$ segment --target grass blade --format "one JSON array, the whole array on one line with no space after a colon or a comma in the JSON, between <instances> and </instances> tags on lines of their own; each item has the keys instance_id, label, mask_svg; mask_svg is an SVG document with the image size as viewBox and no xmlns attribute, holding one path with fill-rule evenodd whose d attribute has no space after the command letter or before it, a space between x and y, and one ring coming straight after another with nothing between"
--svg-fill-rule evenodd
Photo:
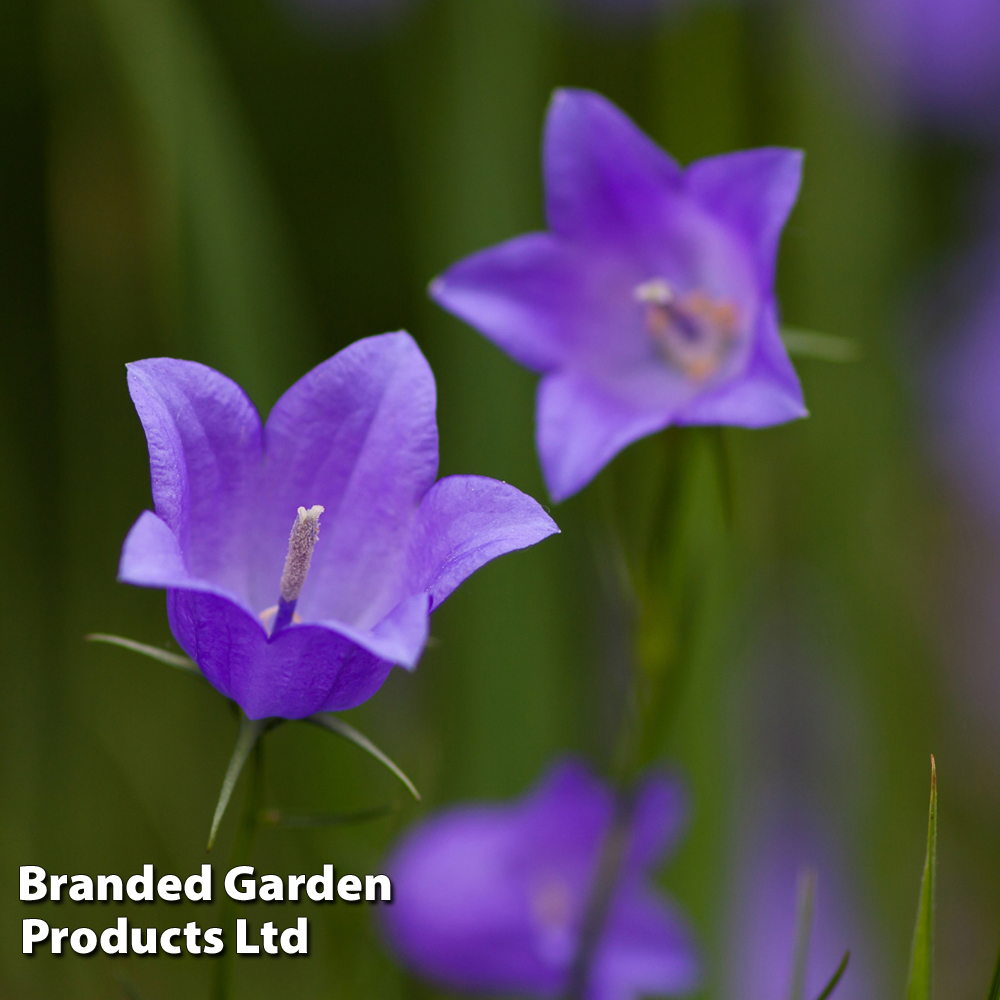
<instances>
[{"instance_id":1,"label":"grass blade","mask_svg":"<svg viewBox=\"0 0 1000 1000\"><path fill-rule=\"evenodd\" d=\"M795 938L791 979L788 996L789 1000L804 1000L805 984L807 969L808 955L814 908L817 877L815 870L807 867L800 871L797 882L797 892Z\"/></svg>"},{"instance_id":2,"label":"grass blade","mask_svg":"<svg viewBox=\"0 0 1000 1000\"><path fill-rule=\"evenodd\" d=\"M850 957L850 952L848 949L845 953L837 969L826 986L816 999L818 1000L827 1000L833 992L846 971Z\"/></svg>"},{"instance_id":3,"label":"grass blade","mask_svg":"<svg viewBox=\"0 0 1000 1000\"><path fill-rule=\"evenodd\" d=\"M860 350L856 342L844 337L784 326L781 331L781 337L788 354L835 363L849 363L857 361L860 357Z\"/></svg>"},{"instance_id":4,"label":"grass blade","mask_svg":"<svg viewBox=\"0 0 1000 1000\"><path fill-rule=\"evenodd\" d=\"M906 1000L930 1000L932 992L932 981L936 864L937 824L937 794L936 763L931 755L931 784L928 829L927 849L921 887L917 917L914 933L909 974L906 992Z\"/></svg>"},{"instance_id":5,"label":"grass blade","mask_svg":"<svg viewBox=\"0 0 1000 1000\"><path fill-rule=\"evenodd\" d=\"M1000 955L999 953L992 979L989 993L988 1000L1000 1000Z\"/></svg>"},{"instance_id":6,"label":"grass blade","mask_svg":"<svg viewBox=\"0 0 1000 1000\"><path fill-rule=\"evenodd\" d=\"M361 733L332 713L328 712L320 712L304 720L343 737L367 752L378 760L392 772L407 788L416 800L420 801L421 797L414 784L400 768L383 752Z\"/></svg>"},{"instance_id":7,"label":"grass blade","mask_svg":"<svg viewBox=\"0 0 1000 1000\"><path fill-rule=\"evenodd\" d=\"M98 633L85 635L85 641L104 643L118 646L133 651L182 670L204 679L203 675L195 662L187 657L169 652L165 650L126 638L114 635Z\"/></svg>"},{"instance_id":8,"label":"grass blade","mask_svg":"<svg viewBox=\"0 0 1000 1000\"><path fill-rule=\"evenodd\" d=\"M242 715L240 729L231 759L227 769L213 819L207 846L209 852L212 848L221 822L238 778L247 759L261 735L268 728L271 719L251 720Z\"/></svg>"}]
</instances>

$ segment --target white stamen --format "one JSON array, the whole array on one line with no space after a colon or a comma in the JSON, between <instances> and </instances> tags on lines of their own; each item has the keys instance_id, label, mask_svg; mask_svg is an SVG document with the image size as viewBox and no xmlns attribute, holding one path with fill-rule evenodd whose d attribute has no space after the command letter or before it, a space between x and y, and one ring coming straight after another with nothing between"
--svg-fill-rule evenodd
<instances>
[{"instance_id":1,"label":"white stamen","mask_svg":"<svg viewBox=\"0 0 1000 1000\"><path fill-rule=\"evenodd\" d=\"M654 278L635 287L633 294L637 302L663 306L672 302L675 297L672 287L662 278Z\"/></svg>"},{"instance_id":2,"label":"white stamen","mask_svg":"<svg viewBox=\"0 0 1000 1000\"><path fill-rule=\"evenodd\" d=\"M286 602L297 601L303 587L309 570L312 554L319 535L319 517L324 511L324 506L316 505L308 510L300 506L290 534L287 554L280 583L280 596Z\"/></svg>"}]
</instances>

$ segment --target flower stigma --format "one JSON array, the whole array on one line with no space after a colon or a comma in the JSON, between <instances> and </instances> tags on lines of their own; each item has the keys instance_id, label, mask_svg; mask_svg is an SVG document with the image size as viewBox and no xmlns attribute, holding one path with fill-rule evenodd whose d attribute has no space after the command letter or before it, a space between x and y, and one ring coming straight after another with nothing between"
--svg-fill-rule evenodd
<instances>
[{"instance_id":1,"label":"flower stigma","mask_svg":"<svg viewBox=\"0 0 1000 1000\"><path fill-rule=\"evenodd\" d=\"M290 533L286 558L280 582L280 600L274 611L274 623L270 634L274 634L295 620L300 620L295 613L295 606L307 578L313 552L319 536L319 519L324 510L324 506L316 505L308 509L300 506ZM263 621L270 617L272 609L268 609L260 615Z\"/></svg>"},{"instance_id":2,"label":"flower stigma","mask_svg":"<svg viewBox=\"0 0 1000 1000\"><path fill-rule=\"evenodd\" d=\"M703 382L718 371L738 338L738 311L732 303L714 299L700 288L678 297L666 279L656 277L635 287L633 294L636 301L646 306L645 319L646 330L668 363L679 370L691 381Z\"/></svg>"}]
</instances>

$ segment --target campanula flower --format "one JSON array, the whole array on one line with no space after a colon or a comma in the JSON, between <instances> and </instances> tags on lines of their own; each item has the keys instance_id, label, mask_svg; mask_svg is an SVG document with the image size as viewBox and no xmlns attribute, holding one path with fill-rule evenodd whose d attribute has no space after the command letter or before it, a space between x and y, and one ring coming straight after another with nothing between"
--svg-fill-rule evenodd
<instances>
[{"instance_id":1,"label":"campanula flower","mask_svg":"<svg viewBox=\"0 0 1000 1000\"><path fill-rule=\"evenodd\" d=\"M387 937L394 952L413 970L451 989L557 998L566 989L606 832L612 821L616 796L577 762L565 762L551 770L527 796L511 804L460 806L428 819L405 837L386 866L394 886L394 903L381 912ZM694 948L679 916L648 883L648 874L676 840L684 812L679 785L657 775L646 780L637 794L617 881L589 968L586 990L587 1000L635 1000L650 995L673 995L694 989L698 977Z\"/></svg>"},{"instance_id":2,"label":"campanula flower","mask_svg":"<svg viewBox=\"0 0 1000 1000\"><path fill-rule=\"evenodd\" d=\"M626 444L671 424L731 424L758 428L806 415L800 385L779 336L773 278L780 233L798 194L802 154L771 147L707 158L683 170L604 97L587 91L559 90L553 98L544 132L544 167L548 232L524 235L461 260L430 285L433 299L479 330L524 365L543 374L537 398L537 445L549 492L558 502L581 488Z\"/></svg>"},{"instance_id":3,"label":"campanula flower","mask_svg":"<svg viewBox=\"0 0 1000 1000\"><path fill-rule=\"evenodd\" d=\"M451 476L435 482L438 458L434 376L409 334L401 332L360 340L312 370L279 399L264 426L245 392L228 378L202 364L165 358L144 360L128 366L129 388L148 440L155 512L143 512L125 540L118 577L127 583L167 589L168 615L174 637L216 688L237 702L251 720L274 716L292 719L356 706L376 693L394 663L413 669L428 637L428 615L472 572L498 555L536 543L559 529L535 501L506 484L475 476Z\"/></svg>"}]
</instances>

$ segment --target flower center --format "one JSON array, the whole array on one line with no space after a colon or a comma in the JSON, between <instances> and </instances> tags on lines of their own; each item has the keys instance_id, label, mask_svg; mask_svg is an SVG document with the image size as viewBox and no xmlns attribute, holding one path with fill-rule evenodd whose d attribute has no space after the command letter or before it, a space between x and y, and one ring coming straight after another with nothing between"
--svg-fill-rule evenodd
<instances>
[{"instance_id":1,"label":"flower center","mask_svg":"<svg viewBox=\"0 0 1000 1000\"><path fill-rule=\"evenodd\" d=\"M572 959L576 942L573 933L574 903L572 889L563 877L549 875L538 880L532 887L530 894L531 913L539 935L538 944L540 953L547 962L555 966L566 966Z\"/></svg>"},{"instance_id":2,"label":"flower center","mask_svg":"<svg viewBox=\"0 0 1000 1000\"><path fill-rule=\"evenodd\" d=\"M319 519L324 510L324 506L316 505L309 509L299 507L290 534L286 558L280 582L278 604L264 611L260 616L266 625L273 615L272 636L292 622L301 620L295 613L295 607L307 577L314 548L319 536Z\"/></svg>"},{"instance_id":3,"label":"flower center","mask_svg":"<svg viewBox=\"0 0 1000 1000\"><path fill-rule=\"evenodd\" d=\"M702 382L714 375L723 364L738 338L738 310L732 303L714 299L700 288L678 297L668 282L661 278L654 278L637 286L633 293L636 301L646 306L645 319L646 330L668 363L693 381Z\"/></svg>"}]
</instances>

